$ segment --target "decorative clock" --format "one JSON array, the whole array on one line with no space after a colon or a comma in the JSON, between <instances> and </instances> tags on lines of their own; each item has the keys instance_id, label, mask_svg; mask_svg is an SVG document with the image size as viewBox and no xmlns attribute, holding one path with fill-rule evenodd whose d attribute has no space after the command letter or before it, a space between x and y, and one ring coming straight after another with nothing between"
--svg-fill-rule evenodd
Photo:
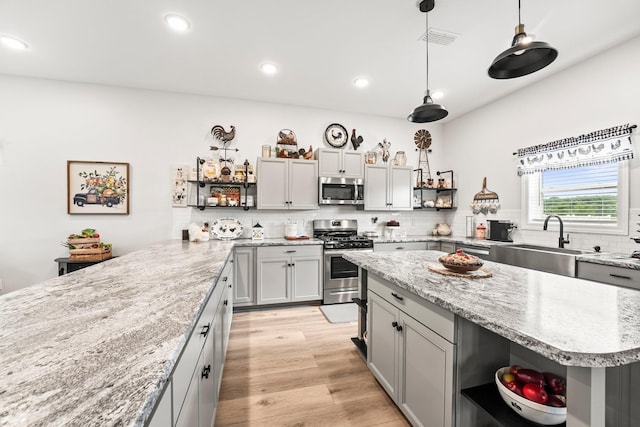
<instances>
[{"instance_id":1,"label":"decorative clock","mask_svg":"<svg viewBox=\"0 0 640 427\"><path fill-rule=\"evenodd\" d=\"M332 123L334 124L329 125L325 131L324 137L326 142L331 146L335 148L342 148L347 144L349 136L345 127L337 123Z\"/></svg>"}]
</instances>

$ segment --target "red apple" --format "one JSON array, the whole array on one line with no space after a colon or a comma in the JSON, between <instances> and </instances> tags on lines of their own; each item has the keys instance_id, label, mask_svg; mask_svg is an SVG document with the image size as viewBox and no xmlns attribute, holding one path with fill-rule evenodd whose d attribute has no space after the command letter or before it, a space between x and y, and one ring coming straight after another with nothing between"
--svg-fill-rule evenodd
<instances>
[{"instance_id":1,"label":"red apple","mask_svg":"<svg viewBox=\"0 0 640 427\"><path fill-rule=\"evenodd\" d=\"M533 383L526 383L522 388L522 395L527 399L540 404L546 404L549 398L547 393L541 385Z\"/></svg>"},{"instance_id":2,"label":"red apple","mask_svg":"<svg viewBox=\"0 0 640 427\"><path fill-rule=\"evenodd\" d=\"M551 394L558 395L566 395L566 384L564 378L552 373L544 372L543 375L545 381L546 387L545 387Z\"/></svg>"},{"instance_id":3,"label":"red apple","mask_svg":"<svg viewBox=\"0 0 640 427\"><path fill-rule=\"evenodd\" d=\"M518 365L512 365L509 370L509 373L515 375L517 374L518 370L522 369L522 367Z\"/></svg>"},{"instance_id":4,"label":"red apple","mask_svg":"<svg viewBox=\"0 0 640 427\"><path fill-rule=\"evenodd\" d=\"M548 395L548 400L546 404L549 406L556 407L566 407L566 399L564 396L553 394Z\"/></svg>"},{"instance_id":5,"label":"red apple","mask_svg":"<svg viewBox=\"0 0 640 427\"><path fill-rule=\"evenodd\" d=\"M542 374L535 370L522 368L517 371L516 376L517 381L524 383L533 383L539 385L541 388L544 384L544 378Z\"/></svg>"}]
</instances>

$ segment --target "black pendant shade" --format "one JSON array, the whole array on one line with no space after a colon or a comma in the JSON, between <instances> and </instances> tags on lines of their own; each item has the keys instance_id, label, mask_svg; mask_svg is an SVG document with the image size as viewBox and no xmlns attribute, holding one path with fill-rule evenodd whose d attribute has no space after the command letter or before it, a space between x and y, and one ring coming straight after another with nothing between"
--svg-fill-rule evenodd
<instances>
[{"instance_id":1,"label":"black pendant shade","mask_svg":"<svg viewBox=\"0 0 640 427\"><path fill-rule=\"evenodd\" d=\"M515 30L516 34L513 39L511 47L500 54L495 58L488 70L489 76L495 79L506 79L515 78L527 75L537 71L552 63L558 57L558 51L545 42L531 42L524 29L524 25L520 21L520 0L518 7L519 17L519 23Z\"/></svg>"},{"instance_id":2,"label":"black pendant shade","mask_svg":"<svg viewBox=\"0 0 640 427\"><path fill-rule=\"evenodd\" d=\"M448 115L448 111L443 106L438 104L434 104L429 94L427 93L423 100L423 104L415 108L407 118L408 121L416 123L423 123L436 121L444 118Z\"/></svg>"},{"instance_id":3,"label":"black pendant shade","mask_svg":"<svg viewBox=\"0 0 640 427\"><path fill-rule=\"evenodd\" d=\"M448 111L442 105L434 104L430 95L428 78L429 66L428 45L429 41L428 37L429 33L428 18L428 12L434 8L435 4L435 0L424 0L420 2L419 7L420 11L425 13L426 17L426 95L423 100L423 104L417 107L408 115L407 120L414 123L420 123L433 122L444 118L448 115Z\"/></svg>"}]
</instances>

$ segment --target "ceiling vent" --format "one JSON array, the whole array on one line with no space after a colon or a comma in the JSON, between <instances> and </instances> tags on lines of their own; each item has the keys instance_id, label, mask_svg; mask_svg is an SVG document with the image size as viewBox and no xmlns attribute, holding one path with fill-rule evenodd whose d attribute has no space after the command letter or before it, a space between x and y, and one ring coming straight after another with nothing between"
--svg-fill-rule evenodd
<instances>
[{"instance_id":1,"label":"ceiling vent","mask_svg":"<svg viewBox=\"0 0 640 427\"><path fill-rule=\"evenodd\" d=\"M429 42L440 45L447 46L454 42L459 36L459 34L454 33L434 28L429 28L428 32L428 36ZM427 41L427 33L425 33L418 39L421 41Z\"/></svg>"}]
</instances>

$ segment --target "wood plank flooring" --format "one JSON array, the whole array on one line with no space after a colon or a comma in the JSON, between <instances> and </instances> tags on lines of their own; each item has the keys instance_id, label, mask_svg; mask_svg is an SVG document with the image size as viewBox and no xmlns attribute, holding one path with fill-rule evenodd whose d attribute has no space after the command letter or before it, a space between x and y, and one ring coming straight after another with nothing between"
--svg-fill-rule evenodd
<instances>
[{"instance_id":1,"label":"wood plank flooring","mask_svg":"<svg viewBox=\"0 0 640 427\"><path fill-rule=\"evenodd\" d=\"M234 313L230 339L225 365L215 426L338 426L342 427L375 426L402 427L410 425L372 375L350 339L357 334L357 323L330 324L317 306L298 306L292 307Z\"/></svg>"}]
</instances>

